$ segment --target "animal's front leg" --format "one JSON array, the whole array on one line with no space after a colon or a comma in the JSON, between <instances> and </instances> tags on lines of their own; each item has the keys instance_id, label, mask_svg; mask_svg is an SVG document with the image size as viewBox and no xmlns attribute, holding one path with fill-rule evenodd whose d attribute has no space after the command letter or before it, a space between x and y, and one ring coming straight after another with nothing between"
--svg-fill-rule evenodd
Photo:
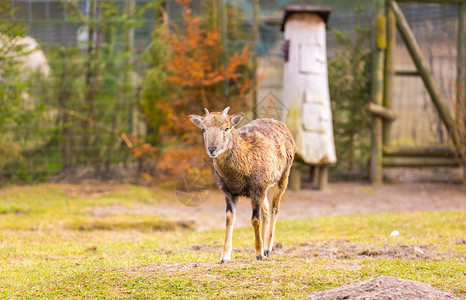
<instances>
[{"instance_id":1,"label":"animal's front leg","mask_svg":"<svg viewBox=\"0 0 466 300\"><path fill-rule=\"evenodd\" d=\"M220 263L227 263L231 261L232 243L232 238L235 219L236 215L236 211L237 197L233 197L232 195L225 193L226 203L226 229L224 246L221 257Z\"/></svg>"},{"instance_id":2,"label":"animal's front leg","mask_svg":"<svg viewBox=\"0 0 466 300\"><path fill-rule=\"evenodd\" d=\"M261 232L264 251L264 253L263 253L265 257L268 257L268 249L267 245L268 245L269 232L270 216L269 207L269 203L266 195L261 206Z\"/></svg>"},{"instance_id":3,"label":"animal's front leg","mask_svg":"<svg viewBox=\"0 0 466 300\"><path fill-rule=\"evenodd\" d=\"M251 198L252 210L252 214L251 223L253 227L255 236L255 240L256 260L263 260L263 242L261 234L261 205L263 201L265 196L265 192Z\"/></svg>"}]
</instances>

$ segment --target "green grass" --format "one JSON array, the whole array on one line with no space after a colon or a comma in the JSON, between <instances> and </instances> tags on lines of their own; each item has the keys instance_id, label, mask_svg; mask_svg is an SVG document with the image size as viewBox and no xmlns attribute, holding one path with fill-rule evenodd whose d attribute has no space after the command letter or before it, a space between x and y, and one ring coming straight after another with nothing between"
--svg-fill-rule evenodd
<instances>
[{"instance_id":1,"label":"green grass","mask_svg":"<svg viewBox=\"0 0 466 300\"><path fill-rule=\"evenodd\" d=\"M237 229L234 233L233 263L225 265L217 264L223 241L223 230L196 232L192 224L169 219L162 216L120 214L98 217L89 214L94 207L118 205L123 207L138 203L155 204L169 197L166 193L142 187L124 186L86 192L84 186L48 185L21 187L15 186L0 189L0 297L5 299L58 298L94 299L145 298L183 298L187 299L206 298L301 298L314 291L326 289L383 275L395 276L428 283L455 294L461 298L466 298L466 240L466 212L418 212L324 217L310 220L282 221L277 224L276 237L278 248L270 259L260 262L254 260L253 233L250 228ZM399 230L400 236L388 237L393 230Z\"/></svg>"}]
</instances>

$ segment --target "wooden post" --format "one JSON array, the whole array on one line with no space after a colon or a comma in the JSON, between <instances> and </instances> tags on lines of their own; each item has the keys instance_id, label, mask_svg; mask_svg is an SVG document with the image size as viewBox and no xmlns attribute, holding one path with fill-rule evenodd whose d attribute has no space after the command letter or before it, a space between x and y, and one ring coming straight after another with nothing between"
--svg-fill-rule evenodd
<instances>
[{"instance_id":1,"label":"wooden post","mask_svg":"<svg viewBox=\"0 0 466 300\"><path fill-rule=\"evenodd\" d=\"M387 167L446 167L444 166L451 167L455 167L459 166L458 162L455 158L449 157L429 157L407 156L388 156L383 158L384 166Z\"/></svg>"},{"instance_id":2,"label":"wooden post","mask_svg":"<svg viewBox=\"0 0 466 300\"><path fill-rule=\"evenodd\" d=\"M460 7L459 12L458 30L457 45L457 102L461 109L463 109L463 112L466 112L466 56L466 40L464 37L466 34L466 2L459 4Z\"/></svg>"},{"instance_id":3,"label":"wooden post","mask_svg":"<svg viewBox=\"0 0 466 300\"><path fill-rule=\"evenodd\" d=\"M457 83L458 91L457 89L458 96L457 100L459 101L461 96L460 92L462 92L462 96L465 97L466 85L466 39L464 38L466 35L466 2L464 2L458 5L460 6L459 13L458 29L457 46Z\"/></svg>"},{"instance_id":4,"label":"wooden post","mask_svg":"<svg viewBox=\"0 0 466 300\"><path fill-rule=\"evenodd\" d=\"M379 105L372 102L366 106L367 112L368 110L371 114L381 118L385 121L390 122L394 121L397 117L397 116L393 111L389 109L384 106Z\"/></svg>"},{"instance_id":5,"label":"wooden post","mask_svg":"<svg viewBox=\"0 0 466 300\"><path fill-rule=\"evenodd\" d=\"M395 74L394 59L394 55L396 47L396 21L394 13L391 9L387 9L387 47L385 55L385 63L384 86L384 91L383 104L387 109L391 109L391 105L393 92L393 86ZM392 141L391 136L392 120L383 119L383 147L391 147L391 143Z\"/></svg>"},{"instance_id":6,"label":"wooden post","mask_svg":"<svg viewBox=\"0 0 466 300\"><path fill-rule=\"evenodd\" d=\"M460 9L459 10L458 33L457 42L457 100L459 104L460 99L465 96L466 88L466 40L464 37L466 34L466 2L459 4ZM466 100L463 98L464 102ZM462 104L466 105L466 103Z\"/></svg>"},{"instance_id":7,"label":"wooden post","mask_svg":"<svg viewBox=\"0 0 466 300\"><path fill-rule=\"evenodd\" d=\"M459 17L458 26L457 49L457 104L460 111L456 117L459 118L466 118L466 39L464 38L466 34L466 2L462 2L464 3L459 4ZM463 185L466 189L466 158L463 158ZM459 143L459 146L466 147L463 141L463 144ZM462 153L465 154L466 150L463 149ZM464 127L463 130L466 130ZM458 122L460 124L462 123Z\"/></svg>"},{"instance_id":8,"label":"wooden post","mask_svg":"<svg viewBox=\"0 0 466 300\"><path fill-rule=\"evenodd\" d=\"M447 157L454 158L457 150L450 147L399 147L396 149L384 149L384 157L398 156L399 157Z\"/></svg>"},{"instance_id":9,"label":"wooden post","mask_svg":"<svg viewBox=\"0 0 466 300\"><path fill-rule=\"evenodd\" d=\"M294 162L292 167L291 169L289 182L291 183L289 185L292 191L299 191L301 186L301 167L300 169L301 164L299 163Z\"/></svg>"},{"instance_id":10,"label":"wooden post","mask_svg":"<svg viewBox=\"0 0 466 300\"><path fill-rule=\"evenodd\" d=\"M228 26L227 1L225 0L221 0L222 23L222 41L223 49L222 60L225 65L227 64L228 46ZM228 96L230 92L229 82L230 80L226 74L224 82L224 96ZM227 73L226 70L225 73Z\"/></svg>"},{"instance_id":11,"label":"wooden post","mask_svg":"<svg viewBox=\"0 0 466 300\"><path fill-rule=\"evenodd\" d=\"M135 33L133 24L135 11L135 0L130 0L125 2L125 13L130 20L126 20L126 25L124 31L124 50L128 55L124 62L125 66L124 80L124 84L132 82L132 78L130 78L129 73L129 69L134 63L134 43ZM131 133L137 134L138 123L139 119L138 114L139 112L138 105L136 105L131 101L128 108L131 115L130 119L128 120L129 126ZM128 90L133 87L126 86L124 89L125 98L129 95ZM117 104L115 108L115 113L119 110L119 105ZM116 101L119 101L118 96Z\"/></svg>"},{"instance_id":12,"label":"wooden post","mask_svg":"<svg viewBox=\"0 0 466 300\"><path fill-rule=\"evenodd\" d=\"M308 167L310 167L309 170L309 182L312 183L314 179L314 172L315 166L311 165Z\"/></svg>"},{"instance_id":13,"label":"wooden post","mask_svg":"<svg viewBox=\"0 0 466 300\"><path fill-rule=\"evenodd\" d=\"M434 3L447 4L458 3L462 3L466 0L417 0L414 2L427 3ZM413 0L397 0L397 2L413 2Z\"/></svg>"},{"instance_id":14,"label":"wooden post","mask_svg":"<svg viewBox=\"0 0 466 300\"><path fill-rule=\"evenodd\" d=\"M384 70L384 57L386 46L386 29L385 6L385 0L374 0L374 28L372 46L372 80L371 101L379 105L383 105ZM383 144L382 140L383 136L382 125L383 127L382 118L375 115L373 117L372 133L371 160L370 177L373 184L382 184L383 170L382 165Z\"/></svg>"},{"instance_id":15,"label":"wooden post","mask_svg":"<svg viewBox=\"0 0 466 300\"><path fill-rule=\"evenodd\" d=\"M327 188L328 184L328 178L329 170L329 166L325 165L323 165L319 167L320 169L319 176L318 189L320 190L324 190Z\"/></svg>"},{"instance_id":16,"label":"wooden post","mask_svg":"<svg viewBox=\"0 0 466 300\"><path fill-rule=\"evenodd\" d=\"M259 23L258 18L259 0L254 0L253 5L253 37L254 53L252 70L253 76L253 119L257 119L258 88L257 72L258 66L258 55L259 33Z\"/></svg>"},{"instance_id":17,"label":"wooden post","mask_svg":"<svg viewBox=\"0 0 466 300\"><path fill-rule=\"evenodd\" d=\"M393 0L388 0L389 5L395 15L397 23L397 26L416 67L422 79L441 118L454 142L456 143L455 139L453 135L454 125L453 119L451 116L445 101L439 89L434 80L427 62L423 56L421 51L411 30L408 23L403 14L398 4Z\"/></svg>"},{"instance_id":18,"label":"wooden post","mask_svg":"<svg viewBox=\"0 0 466 300\"><path fill-rule=\"evenodd\" d=\"M318 177L319 171L319 170L318 166L314 165L310 165L309 182L313 184L315 187L317 184Z\"/></svg>"}]
</instances>

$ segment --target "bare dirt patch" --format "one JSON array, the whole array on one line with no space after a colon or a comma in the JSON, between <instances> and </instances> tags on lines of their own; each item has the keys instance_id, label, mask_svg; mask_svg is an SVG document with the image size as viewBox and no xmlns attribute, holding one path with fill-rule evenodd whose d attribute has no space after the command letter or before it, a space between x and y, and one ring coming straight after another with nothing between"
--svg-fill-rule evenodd
<instances>
[{"instance_id":1,"label":"bare dirt patch","mask_svg":"<svg viewBox=\"0 0 466 300\"><path fill-rule=\"evenodd\" d=\"M456 259L462 262L466 262L466 257L460 255L455 253L443 252L434 245L426 244L414 244L408 245L404 244L390 245L386 245L379 247L350 243L349 240L339 240L335 241L330 241L323 244L313 244L303 243L297 246L286 247L281 244L277 244L274 250L272 255L291 257L302 257L300 258L312 257L337 259L388 259L415 260L424 260L435 261L445 259Z\"/></svg>"},{"instance_id":2,"label":"bare dirt patch","mask_svg":"<svg viewBox=\"0 0 466 300\"><path fill-rule=\"evenodd\" d=\"M215 263L174 263L170 264L163 264L157 265L141 266L126 268L121 268L112 271L121 271L129 273L136 273L138 274L151 272L158 273L163 273L167 274L171 273L187 271L201 268L206 269L217 266L219 265Z\"/></svg>"},{"instance_id":3,"label":"bare dirt patch","mask_svg":"<svg viewBox=\"0 0 466 300\"><path fill-rule=\"evenodd\" d=\"M98 183L100 184L80 184L76 185L70 184L60 184L60 192L66 195L70 198L95 198L108 196L120 188L122 186L111 184Z\"/></svg>"},{"instance_id":4,"label":"bare dirt patch","mask_svg":"<svg viewBox=\"0 0 466 300\"><path fill-rule=\"evenodd\" d=\"M353 284L342 286L337 288L313 293L308 297L304 298L310 300L318 300L367 299L389 300L398 299L435 300L456 299L454 296L435 287L424 283L387 276L382 276L373 279Z\"/></svg>"},{"instance_id":5,"label":"bare dirt patch","mask_svg":"<svg viewBox=\"0 0 466 300\"><path fill-rule=\"evenodd\" d=\"M181 220L175 221L155 218L152 220L130 220L108 219L100 219L72 221L66 224L67 229L83 231L103 231L132 230L143 232L162 231L189 230L193 230L195 226L194 222Z\"/></svg>"},{"instance_id":6,"label":"bare dirt patch","mask_svg":"<svg viewBox=\"0 0 466 300\"><path fill-rule=\"evenodd\" d=\"M127 214L138 215L148 214L153 215L159 215L164 216L164 213L155 205L146 204L142 203L137 203L139 204L134 204L130 206L116 205L102 206L94 207L91 209L89 209L88 215L95 217L107 217Z\"/></svg>"},{"instance_id":7,"label":"bare dirt patch","mask_svg":"<svg viewBox=\"0 0 466 300\"><path fill-rule=\"evenodd\" d=\"M403 260L410 260L437 261L445 259L455 259L461 262L466 262L466 256L450 252L443 252L434 245L428 244L409 244L385 245L378 247L352 243L348 240L342 239L327 242L322 244L316 244L302 243L298 245L285 245L281 242L277 242L271 255L271 260L278 257L315 258L319 258L339 260L352 259L383 259L388 260L392 259ZM216 247L203 244L197 244L186 249L189 251L195 252L200 251L214 253L219 253L221 249L220 245ZM241 252L253 254L254 252L252 248L234 248L233 253L241 253Z\"/></svg>"},{"instance_id":8,"label":"bare dirt patch","mask_svg":"<svg viewBox=\"0 0 466 300\"><path fill-rule=\"evenodd\" d=\"M321 191L310 189L304 189L298 192L287 191L281 204L279 220L294 219L305 219L331 215L360 214L376 213L381 212L455 210L466 210L466 194L459 185L447 184L388 184L380 186L374 186L362 183L336 183L330 184L327 190ZM157 204L153 209L144 206L144 212L153 211L164 216L195 221L199 226L199 230L223 229L225 220L225 203L224 196L217 188L213 188L208 199L201 207L187 207L176 201L173 194L173 202ZM241 198L238 205L235 227L245 227L250 226L251 207L249 199ZM135 206L134 211L139 210Z\"/></svg>"},{"instance_id":9,"label":"bare dirt patch","mask_svg":"<svg viewBox=\"0 0 466 300\"><path fill-rule=\"evenodd\" d=\"M462 190L460 185L446 184L421 184L417 183L405 184L387 184L380 186L374 186L362 183L332 183L327 190L321 191L310 189L304 189L298 192L287 191L281 204L279 220L294 219L307 219L330 215L363 214L383 212L416 211L429 211L466 210L466 193ZM215 187L210 191L208 200L199 207L188 207L177 201L174 191L170 193L165 191L164 195L171 200L152 204L140 203L129 206L112 205L92 208L89 215L100 217L127 214L152 214L167 217L173 220L182 220L196 223L198 230L223 229L225 221L225 202L223 194ZM251 207L249 199L241 198L238 204L235 228L250 226ZM70 187L67 193L85 194L91 197L112 192L116 187L103 185L84 188Z\"/></svg>"}]
</instances>

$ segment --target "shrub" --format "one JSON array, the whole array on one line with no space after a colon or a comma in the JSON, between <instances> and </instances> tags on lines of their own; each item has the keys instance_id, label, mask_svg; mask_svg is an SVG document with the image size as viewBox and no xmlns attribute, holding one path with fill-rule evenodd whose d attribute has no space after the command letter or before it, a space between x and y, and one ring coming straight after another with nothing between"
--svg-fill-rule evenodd
<instances>
[{"instance_id":1,"label":"shrub","mask_svg":"<svg viewBox=\"0 0 466 300\"><path fill-rule=\"evenodd\" d=\"M161 32L157 28L153 35L160 39L155 39L147 51L153 54L151 62L152 66L146 73L141 102L141 107L150 129L149 142L152 147L144 146L147 151L137 151L138 157L149 151L158 155L152 158L156 160L157 170L159 175L171 177L187 170L195 171L206 170L207 166L206 161L199 158L202 152L202 138L196 127L189 120L187 116L192 113L203 114L205 107L212 111L219 111L229 105L235 112L245 107L247 94L251 88L252 81L248 74L250 56L249 47L245 47L240 51L227 56L222 43L219 28L210 29L202 24L200 17L194 16L189 6L190 0L179 1L183 8L183 20L181 26L171 23L173 31L167 34L168 23ZM224 85L228 82L229 92L225 92ZM161 51L157 53L157 47L162 44Z\"/></svg>"},{"instance_id":2,"label":"shrub","mask_svg":"<svg viewBox=\"0 0 466 300\"><path fill-rule=\"evenodd\" d=\"M328 60L329 76L329 84L335 133L335 141L338 160L336 170L350 180L356 175L364 178L368 173L368 162L370 154L370 117L365 109L366 104L370 101L370 32L367 27L357 26L353 35L336 30L333 31L341 48L335 55Z\"/></svg>"}]
</instances>

